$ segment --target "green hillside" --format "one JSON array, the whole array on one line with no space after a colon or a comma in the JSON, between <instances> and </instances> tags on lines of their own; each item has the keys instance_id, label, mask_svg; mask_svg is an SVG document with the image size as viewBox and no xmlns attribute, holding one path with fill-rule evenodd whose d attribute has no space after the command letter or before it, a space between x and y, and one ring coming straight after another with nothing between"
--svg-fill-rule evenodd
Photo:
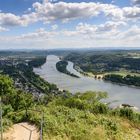
<instances>
[{"instance_id":1,"label":"green hillside","mask_svg":"<svg viewBox=\"0 0 140 140\"><path fill-rule=\"evenodd\" d=\"M128 108L118 109L112 110L106 105L100 102L100 100L107 97L107 93L99 92L93 92L89 91L84 93L78 93L73 95L68 92L63 93L55 95L50 93L39 98L35 98L32 94L27 93L17 90L13 85L13 81L9 77L0 75L0 95L2 99L3 116L3 120L4 132L15 123L27 121L34 124L40 128L40 120L43 119L43 140L54 140L133 140L131 139L140 140L140 114L137 113ZM35 110L42 111L40 112L36 112ZM41 112L43 113L43 118L42 118Z\"/></svg>"}]
</instances>

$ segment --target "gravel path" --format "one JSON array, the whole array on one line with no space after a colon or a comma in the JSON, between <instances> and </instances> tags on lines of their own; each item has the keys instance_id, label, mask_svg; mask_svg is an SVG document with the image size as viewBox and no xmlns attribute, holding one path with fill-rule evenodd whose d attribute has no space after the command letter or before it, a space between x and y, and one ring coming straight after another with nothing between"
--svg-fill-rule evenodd
<instances>
[{"instance_id":1,"label":"gravel path","mask_svg":"<svg viewBox=\"0 0 140 140\"><path fill-rule=\"evenodd\" d=\"M25 122L26 123L20 123L13 125L13 127L5 133L4 134L4 140L39 140L39 135L40 137L38 129L35 127L37 126L31 125L30 124Z\"/></svg>"}]
</instances>

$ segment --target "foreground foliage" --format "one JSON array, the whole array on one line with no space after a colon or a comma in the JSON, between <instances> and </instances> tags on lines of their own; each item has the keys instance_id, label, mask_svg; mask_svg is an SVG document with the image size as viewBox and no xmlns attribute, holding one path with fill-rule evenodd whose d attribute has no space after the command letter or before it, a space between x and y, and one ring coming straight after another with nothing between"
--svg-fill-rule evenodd
<instances>
[{"instance_id":1,"label":"foreground foliage","mask_svg":"<svg viewBox=\"0 0 140 140\"><path fill-rule=\"evenodd\" d=\"M140 140L140 114L137 113L128 108L125 108L112 110L106 105L99 100L107 97L107 93L101 92L93 92L89 91L84 93L78 93L73 95L68 92L62 93L55 96L52 94L45 95L36 100L33 95L19 91L14 88L12 80L8 77L4 76L0 76L0 88L1 86L0 94L3 104L2 106L3 110L3 119L4 117L3 123L5 130L14 123L26 121L33 123L40 128L40 122L42 118L43 120L43 136L44 140L48 139L53 140L132 140L132 139L136 140ZM40 113L34 110L42 111ZM43 111L43 119L42 117L42 113Z\"/></svg>"}]
</instances>

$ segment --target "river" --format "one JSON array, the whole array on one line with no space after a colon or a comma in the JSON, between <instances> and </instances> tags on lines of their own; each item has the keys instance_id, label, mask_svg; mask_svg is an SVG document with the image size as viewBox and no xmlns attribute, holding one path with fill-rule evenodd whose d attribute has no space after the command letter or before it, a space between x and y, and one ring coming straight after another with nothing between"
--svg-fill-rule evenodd
<instances>
[{"instance_id":1,"label":"river","mask_svg":"<svg viewBox=\"0 0 140 140\"><path fill-rule=\"evenodd\" d=\"M71 77L71 76L61 73L56 69L56 64L59 60L58 56L50 55L48 57L47 55L47 60L45 64L40 68L36 68L35 67L34 72L39 75L47 81L55 84L59 87L57 88L68 90L73 93L78 92L91 91L89 90L96 91L103 91L107 92L109 97L107 101L116 101L112 103L112 107L117 106L123 103L132 105L138 107L140 110L140 89L134 87L124 86L119 85L110 83L111 82L106 82L102 80L95 80L94 78L90 77L86 77L82 75L74 69L73 68L73 64L72 62L68 62L67 70L70 71L70 72L80 76L80 78Z\"/></svg>"}]
</instances>

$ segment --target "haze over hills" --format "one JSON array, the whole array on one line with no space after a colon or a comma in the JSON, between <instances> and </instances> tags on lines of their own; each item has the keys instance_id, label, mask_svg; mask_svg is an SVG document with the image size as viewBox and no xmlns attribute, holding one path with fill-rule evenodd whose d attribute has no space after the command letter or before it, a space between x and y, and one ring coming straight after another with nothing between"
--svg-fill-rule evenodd
<instances>
[{"instance_id":1,"label":"haze over hills","mask_svg":"<svg viewBox=\"0 0 140 140\"><path fill-rule=\"evenodd\" d=\"M78 48L59 48L55 49L57 48L53 48L41 49L35 48L29 49L31 48L19 49L13 49L15 48L9 49L1 49L0 47L0 51L20 51L18 52L23 51L23 52L26 51L56 51L54 50L58 51L61 50L59 51L67 50L65 51L71 50L69 51L74 50L82 50L80 51L84 50L82 51L96 50L94 51L98 50L96 51L112 50L140 50L140 47L103 47L97 48L99 47L92 47L80 48L76 47Z\"/></svg>"}]
</instances>

